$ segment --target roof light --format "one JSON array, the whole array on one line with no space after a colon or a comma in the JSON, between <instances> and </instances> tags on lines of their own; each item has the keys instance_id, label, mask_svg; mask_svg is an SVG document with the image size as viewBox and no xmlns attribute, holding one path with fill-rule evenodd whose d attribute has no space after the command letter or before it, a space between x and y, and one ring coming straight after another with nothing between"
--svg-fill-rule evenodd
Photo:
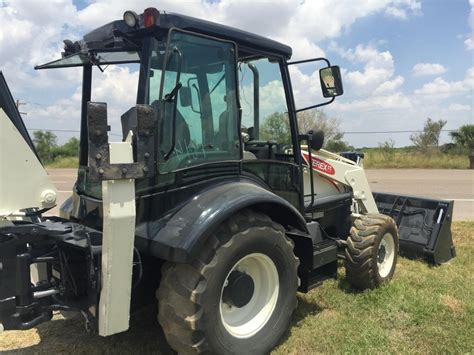
<instances>
[{"instance_id":1,"label":"roof light","mask_svg":"<svg viewBox=\"0 0 474 355\"><path fill-rule=\"evenodd\" d=\"M137 25L138 21L138 15L133 11L127 11L123 14L123 18L126 24L130 27L134 27Z\"/></svg>"},{"instance_id":2,"label":"roof light","mask_svg":"<svg viewBox=\"0 0 474 355\"><path fill-rule=\"evenodd\" d=\"M155 8L150 8L152 7L145 9L144 12L143 17L144 15L144 26L147 28L153 27L153 26L158 24L159 14L158 10Z\"/></svg>"}]
</instances>

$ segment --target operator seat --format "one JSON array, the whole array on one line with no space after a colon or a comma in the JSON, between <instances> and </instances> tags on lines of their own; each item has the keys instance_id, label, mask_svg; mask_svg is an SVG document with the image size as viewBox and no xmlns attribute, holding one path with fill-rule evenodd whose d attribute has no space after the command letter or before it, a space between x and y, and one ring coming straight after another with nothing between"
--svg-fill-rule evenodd
<instances>
[{"instance_id":1,"label":"operator seat","mask_svg":"<svg viewBox=\"0 0 474 355\"><path fill-rule=\"evenodd\" d=\"M173 113L171 106L165 114L169 119L165 121L160 115L160 104L159 100L155 100L152 104L153 108L155 109L155 113L158 117L157 123L160 131L158 145L159 143L160 150L167 150L171 148L172 140L172 133L173 129L172 124L172 120L171 118ZM175 149L182 150L186 149L189 145L191 140L189 127L179 109L177 109L176 114L176 126Z\"/></svg>"}]
</instances>

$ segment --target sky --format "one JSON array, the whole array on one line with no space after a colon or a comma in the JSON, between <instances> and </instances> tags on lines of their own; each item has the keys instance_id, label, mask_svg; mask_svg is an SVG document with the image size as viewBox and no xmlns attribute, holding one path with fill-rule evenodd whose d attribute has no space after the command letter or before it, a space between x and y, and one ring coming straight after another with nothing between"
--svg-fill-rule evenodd
<instances>
[{"instance_id":1,"label":"sky","mask_svg":"<svg viewBox=\"0 0 474 355\"><path fill-rule=\"evenodd\" d=\"M355 147L376 146L390 139L398 146L410 145L410 133L378 133L362 134L358 132L416 131L421 129L426 118L447 120L445 130L455 130L461 125L474 123L473 99L474 79L474 0L370 0L242 1L232 0L170 1L113 1L100 0L20 1L0 0L0 66L16 99L21 101L20 111L28 113L23 116L27 128L54 129L60 143L78 134L80 116L81 70L77 68L35 71L34 66L60 57L64 39L78 40L87 32L112 20L121 19L124 10L133 10L140 13L150 5L169 12L175 12L225 24L275 39L291 46L294 60L324 56L341 67L345 93L333 103L323 108L328 115L339 120L346 141ZM137 66L112 67L103 73L94 73L92 100L107 102L114 132L120 132L118 125L120 115L133 105L136 95ZM292 71L292 80L297 106L318 103L320 89L317 68L306 66ZM448 132L442 132L441 143L450 142Z\"/></svg>"}]
</instances>

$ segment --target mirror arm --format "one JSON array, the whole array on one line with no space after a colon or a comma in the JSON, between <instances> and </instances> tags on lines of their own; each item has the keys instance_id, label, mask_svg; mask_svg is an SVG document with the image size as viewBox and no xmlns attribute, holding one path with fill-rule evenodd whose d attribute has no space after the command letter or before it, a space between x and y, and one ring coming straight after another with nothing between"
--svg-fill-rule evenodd
<instances>
[{"instance_id":1,"label":"mirror arm","mask_svg":"<svg viewBox=\"0 0 474 355\"><path fill-rule=\"evenodd\" d=\"M335 100L335 97L332 97L331 99L325 102L318 104L310 106L296 110L295 109L295 113L299 113L299 112L315 108L330 104L331 103Z\"/></svg>"}]
</instances>

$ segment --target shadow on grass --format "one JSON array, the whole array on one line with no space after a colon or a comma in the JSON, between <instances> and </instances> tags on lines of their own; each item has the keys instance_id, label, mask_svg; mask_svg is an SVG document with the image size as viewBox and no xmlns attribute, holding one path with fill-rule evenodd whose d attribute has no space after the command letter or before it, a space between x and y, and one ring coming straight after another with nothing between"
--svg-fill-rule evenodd
<instances>
[{"instance_id":1,"label":"shadow on grass","mask_svg":"<svg viewBox=\"0 0 474 355\"><path fill-rule=\"evenodd\" d=\"M358 294L362 293L362 291L355 288L347 281L345 277L341 277L343 278L338 278L338 288L344 292L344 293L351 294Z\"/></svg>"},{"instance_id":2,"label":"shadow on grass","mask_svg":"<svg viewBox=\"0 0 474 355\"><path fill-rule=\"evenodd\" d=\"M293 314L291 325L288 328L286 333L283 337L278 344L280 345L287 341L290 336L290 331L294 326L303 321L308 317L321 313L325 309L321 305L314 303L309 302L299 295L297 296L298 302L297 308Z\"/></svg>"},{"instance_id":3,"label":"shadow on grass","mask_svg":"<svg viewBox=\"0 0 474 355\"><path fill-rule=\"evenodd\" d=\"M111 354L146 354L150 353L157 354L175 354L167 344L163 332L156 319L156 308L150 307L132 316L130 323L130 328L128 331L105 338L95 334L90 334L86 332L82 316L75 314L67 314L65 318L56 319L38 326L37 330L40 340L39 344L23 348L17 350L5 351L4 354L50 354L54 353Z\"/></svg>"}]
</instances>

